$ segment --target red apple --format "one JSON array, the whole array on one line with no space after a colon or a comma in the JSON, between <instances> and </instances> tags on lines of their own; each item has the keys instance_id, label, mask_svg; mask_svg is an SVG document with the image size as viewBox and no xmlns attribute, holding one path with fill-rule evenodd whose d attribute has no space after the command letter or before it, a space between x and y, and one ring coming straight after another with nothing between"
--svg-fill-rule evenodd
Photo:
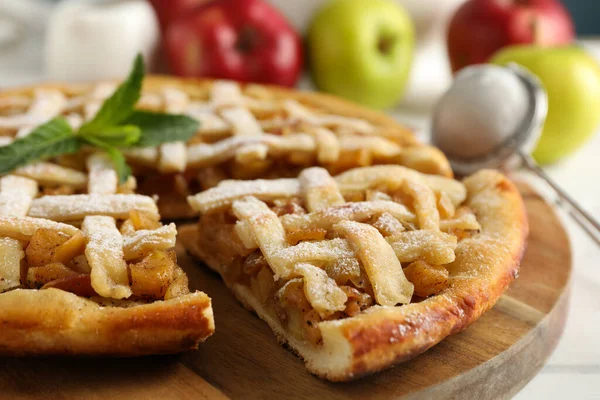
<instances>
[{"instance_id":1,"label":"red apple","mask_svg":"<svg viewBox=\"0 0 600 400\"><path fill-rule=\"evenodd\" d=\"M164 32L167 26L174 20L186 12L208 1L209 0L149 0L156 13L162 31Z\"/></svg>"},{"instance_id":2,"label":"red apple","mask_svg":"<svg viewBox=\"0 0 600 400\"><path fill-rule=\"evenodd\" d=\"M453 72L469 65L487 62L496 51L505 46L519 44L534 44L542 46L549 46L567 44L572 42L575 36L572 20L568 12L558 0L470 0L463 4L457 11L450 24L447 38L448 52Z\"/></svg>"},{"instance_id":3,"label":"red apple","mask_svg":"<svg viewBox=\"0 0 600 400\"><path fill-rule=\"evenodd\" d=\"M247 82L269 83L290 86L295 84L301 71L303 59L301 40L298 34L278 11L263 0L215 0L197 8L174 21L168 26L165 35L165 46L171 71L177 75L229 79Z\"/></svg>"}]
</instances>

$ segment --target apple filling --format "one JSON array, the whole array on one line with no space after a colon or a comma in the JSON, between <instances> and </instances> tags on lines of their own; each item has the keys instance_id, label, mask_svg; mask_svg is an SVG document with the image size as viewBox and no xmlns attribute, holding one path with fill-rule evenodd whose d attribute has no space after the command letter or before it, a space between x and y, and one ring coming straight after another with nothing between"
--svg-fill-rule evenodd
<instances>
[{"instance_id":1,"label":"apple filling","mask_svg":"<svg viewBox=\"0 0 600 400\"><path fill-rule=\"evenodd\" d=\"M176 231L174 226L163 226L158 220L155 214L142 211L132 210L129 214L129 218L122 222L119 229L124 238L124 254L127 267L127 273L132 295L130 299L141 301L166 300L189 293L187 277L177 263L176 255L170 243L174 241ZM71 292L84 297L99 298L98 294L92 285L91 276L92 269L86 256L87 239L80 229L73 235L51 229L43 228L36 230L24 247L25 253L22 261L21 276L22 286L34 289L55 288Z\"/></svg>"},{"instance_id":2,"label":"apple filling","mask_svg":"<svg viewBox=\"0 0 600 400\"><path fill-rule=\"evenodd\" d=\"M295 197L260 201L254 198L244 198L221 212L203 213L198 225L199 247L210 251L209 264L216 265L228 286L243 285L262 304L262 310L278 320L284 328L298 339L318 345L321 341L319 322L352 317L375 305L396 305L417 301L441 293L449 287L451 278L445 265L453 261L456 243L475 234L480 227L471 210L454 204L456 200L444 193L436 194L417 183L406 183L395 189L382 187L344 192L343 198L321 192L308 198ZM401 269L378 275L388 267L387 262L397 265ZM384 287L387 280L400 282L386 293ZM408 287L408 295L402 298L404 289ZM386 254L393 258L384 259ZM231 185L228 190L235 192Z\"/></svg>"}]
</instances>

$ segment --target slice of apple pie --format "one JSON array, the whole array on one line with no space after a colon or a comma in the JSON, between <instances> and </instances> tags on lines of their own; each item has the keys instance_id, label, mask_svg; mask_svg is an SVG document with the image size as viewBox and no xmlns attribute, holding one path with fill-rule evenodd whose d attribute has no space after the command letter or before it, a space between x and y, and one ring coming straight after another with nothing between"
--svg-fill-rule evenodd
<instances>
[{"instance_id":1,"label":"slice of apple pie","mask_svg":"<svg viewBox=\"0 0 600 400\"><path fill-rule=\"evenodd\" d=\"M185 200L186 196L214 186L224 179L244 179L294 177L304 168L317 165L325 167L330 173L339 173L350 168L378 164L399 164L427 173L453 176L446 158L438 149L419 143L408 129L389 117L328 95L251 84L243 85L228 81L200 81L161 77L145 77L142 95L136 107L144 110L186 115L200 121L200 130L188 143L178 142L166 143L159 146L130 149L125 153L137 179L140 192L147 195L159 194L158 205L163 218L179 218L193 215ZM64 116L74 130L95 116L103 102L113 94L117 83L104 82L90 85L39 85L35 87L3 91L0 95L0 145L25 136L35 127L57 116ZM54 189L64 186L77 191L85 187L86 177L82 171L84 159L80 156L59 157L55 163L41 163L19 169L14 173L36 179L42 170L51 170L54 179L41 183Z\"/></svg>"},{"instance_id":2,"label":"slice of apple pie","mask_svg":"<svg viewBox=\"0 0 600 400\"><path fill-rule=\"evenodd\" d=\"M0 355L44 354L135 355L177 352L193 348L215 331L210 297L201 292L189 293L187 276L177 264L174 249L177 231L174 224L162 225L154 199L146 196L116 192L128 192L127 187L119 187L117 177L110 160L104 154L93 154L87 158L87 177L72 172L72 186L64 186L71 193L74 185L81 192L86 184L87 194L48 194L38 197L39 185L54 180L62 167L47 163L24 167L38 180L10 174L0 178L0 346Z\"/></svg>"},{"instance_id":3,"label":"slice of apple pie","mask_svg":"<svg viewBox=\"0 0 600 400\"><path fill-rule=\"evenodd\" d=\"M332 178L326 169L315 167L306 169L295 179L240 181L224 180L215 187L188 198L191 207L201 214L200 223L181 228L179 237L190 252L220 274L238 299L268 323L282 343L286 343L303 358L309 371L329 380L349 380L409 359L431 347L449 335L461 331L492 306L517 274L528 228L522 199L513 184L501 174L493 171L482 171L460 182L446 177L425 174L400 166L374 166L354 169Z\"/></svg>"}]
</instances>

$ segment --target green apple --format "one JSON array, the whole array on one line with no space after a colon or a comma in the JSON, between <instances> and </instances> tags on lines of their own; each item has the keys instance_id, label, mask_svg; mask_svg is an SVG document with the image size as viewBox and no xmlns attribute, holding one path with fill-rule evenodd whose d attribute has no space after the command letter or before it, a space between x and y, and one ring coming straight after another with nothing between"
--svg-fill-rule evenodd
<instances>
[{"instance_id":1,"label":"green apple","mask_svg":"<svg viewBox=\"0 0 600 400\"><path fill-rule=\"evenodd\" d=\"M575 46L550 48L534 46L514 46L500 50L490 62L502 65L512 62L519 64L538 76L547 92L549 101L548 116L539 142L533 153L534 158L541 164L553 163L577 149L598 129L600 122L600 67L594 58L581 48Z\"/></svg>"},{"instance_id":2,"label":"green apple","mask_svg":"<svg viewBox=\"0 0 600 400\"><path fill-rule=\"evenodd\" d=\"M365 105L377 108L385 108L395 105L402 97L409 75L414 46L414 28L408 13L392 0L333 0L324 5L317 13L309 27L308 36L308 45L310 65L313 78L316 84L321 90L335 94Z\"/></svg>"}]
</instances>

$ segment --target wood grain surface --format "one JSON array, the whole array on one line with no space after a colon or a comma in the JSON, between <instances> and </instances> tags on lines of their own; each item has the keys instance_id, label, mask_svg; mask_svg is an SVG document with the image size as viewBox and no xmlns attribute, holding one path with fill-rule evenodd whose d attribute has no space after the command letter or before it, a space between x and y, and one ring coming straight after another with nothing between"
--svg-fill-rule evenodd
<instances>
[{"instance_id":1,"label":"wood grain surface","mask_svg":"<svg viewBox=\"0 0 600 400\"><path fill-rule=\"evenodd\" d=\"M0 358L0 399L46 398L51 399L220 399L227 398L252 399L357 398L384 399L405 397L413 399L498 399L509 398L521 389L540 369L555 347L563 330L567 313L571 256L568 237L551 208L537 194L527 187L520 187L526 202L531 228L528 247L519 276L496 306L465 331L449 338L413 360L378 374L350 383L328 383L307 373L301 360L279 345L268 327L234 300L218 277L190 259L182 249L178 249L181 264L189 275L192 288L206 291L213 299L217 331L199 350L176 356L158 356L129 359L67 358Z\"/></svg>"}]
</instances>

